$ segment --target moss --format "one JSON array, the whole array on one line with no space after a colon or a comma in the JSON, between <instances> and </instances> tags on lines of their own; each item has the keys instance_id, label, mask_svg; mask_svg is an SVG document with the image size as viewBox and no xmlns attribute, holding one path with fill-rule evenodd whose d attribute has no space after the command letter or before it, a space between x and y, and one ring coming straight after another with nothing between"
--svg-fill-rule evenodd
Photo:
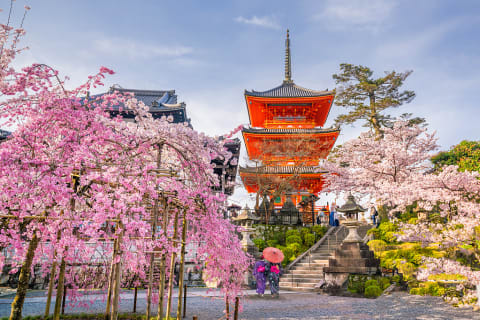
<instances>
[{"instance_id":1,"label":"moss","mask_svg":"<svg viewBox=\"0 0 480 320\"><path fill-rule=\"evenodd\" d=\"M369 286L365 288L365 297L370 298L375 298L381 295L383 291L382 290L380 287L373 285L374 286Z\"/></svg>"}]
</instances>

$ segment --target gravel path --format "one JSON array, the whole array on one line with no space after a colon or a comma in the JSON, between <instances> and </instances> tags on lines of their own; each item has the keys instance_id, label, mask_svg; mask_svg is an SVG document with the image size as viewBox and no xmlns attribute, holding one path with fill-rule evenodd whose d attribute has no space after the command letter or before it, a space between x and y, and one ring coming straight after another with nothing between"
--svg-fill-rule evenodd
<instances>
[{"instance_id":1,"label":"gravel path","mask_svg":"<svg viewBox=\"0 0 480 320\"><path fill-rule=\"evenodd\" d=\"M261 297L254 295L253 291L248 291L248 295L244 300L244 307L239 319L277 319L303 319L307 320L326 319L400 319L404 320L417 319L480 319L480 312L475 312L470 308L455 308L445 303L438 297L427 297L415 296L396 292L391 295L373 299L338 297L307 293L296 293L284 292L277 299L268 295ZM192 315L197 315L199 320L215 320L223 317L224 301L215 293L207 294L204 288L189 289L187 305L187 319L192 319ZM24 316L43 314L46 299L45 292L30 292L24 306ZM103 312L105 306L101 295L94 295L97 299L89 309L81 308L71 309L66 307L66 313L97 312ZM123 293L120 305L121 312L131 312L133 304L133 295L131 291ZM0 299L0 317L8 316L10 311L10 304L13 299L13 296L5 296ZM146 307L145 292L143 291L138 294L137 310L144 311ZM173 304L173 310L176 310L176 298Z\"/></svg>"}]
</instances>

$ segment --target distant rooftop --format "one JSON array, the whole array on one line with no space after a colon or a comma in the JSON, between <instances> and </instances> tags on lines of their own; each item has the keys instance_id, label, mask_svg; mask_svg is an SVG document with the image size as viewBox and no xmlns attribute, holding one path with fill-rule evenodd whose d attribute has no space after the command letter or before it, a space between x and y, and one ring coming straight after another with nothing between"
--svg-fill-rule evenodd
<instances>
[{"instance_id":1,"label":"distant rooftop","mask_svg":"<svg viewBox=\"0 0 480 320\"><path fill-rule=\"evenodd\" d=\"M0 129L0 141L5 140L7 137L11 135L11 132L4 130Z\"/></svg>"},{"instance_id":2,"label":"distant rooftop","mask_svg":"<svg viewBox=\"0 0 480 320\"><path fill-rule=\"evenodd\" d=\"M119 86L112 86L107 93L112 93L115 91L119 92L120 94L133 93L135 99L142 101L145 105L149 107L149 111L153 116L155 118L159 118L163 116L173 116L173 123L181 123L186 122L190 124L190 120L187 116L186 111L186 105L183 101L179 103L175 90L146 90L122 88ZM130 118L134 116L128 112L123 105L113 106L112 114L119 113L120 108L123 108L121 113L124 118ZM101 94L93 96L93 97L100 96Z\"/></svg>"}]
</instances>

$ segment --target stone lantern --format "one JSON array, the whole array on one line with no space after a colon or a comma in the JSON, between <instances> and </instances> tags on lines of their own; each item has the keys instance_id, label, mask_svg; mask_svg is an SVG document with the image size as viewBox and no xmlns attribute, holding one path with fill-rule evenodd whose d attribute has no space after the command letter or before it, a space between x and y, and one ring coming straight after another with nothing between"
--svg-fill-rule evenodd
<instances>
[{"instance_id":1,"label":"stone lantern","mask_svg":"<svg viewBox=\"0 0 480 320\"><path fill-rule=\"evenodd\" d=\"M239 216L232 218L235 224L242 226L243 230L241 231L242 237L241 243L244 251L251 253L256 247L254 243L251 240L250 235L256 230L252 226L253 224L261 219L254 215L250 209L246 205L245 208L241 210Z\"/></svg>"},{"instance_id":2,"label":"stone lantern","mask_svg":"<svg viewBox=\"0 0 480 320\"><path fill-rule=\"evenodd\" d=\"M341 207L336 210L344 213L346 217L346 221L342 223L348 228L349 232L347 236L344 240L344 242L362 242L363 240L358 234L357 229L360 224L358 220L358 213L367 211L362 207L355 202L355 198L350 194L347 199L347 202Z\"/></svg>"}]
</instances>

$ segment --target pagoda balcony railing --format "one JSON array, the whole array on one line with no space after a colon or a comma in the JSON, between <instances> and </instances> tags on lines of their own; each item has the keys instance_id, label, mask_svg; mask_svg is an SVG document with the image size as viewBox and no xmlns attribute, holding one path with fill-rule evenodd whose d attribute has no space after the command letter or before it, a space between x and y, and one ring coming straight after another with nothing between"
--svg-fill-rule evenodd
<instances>
[{"instance_id":1,"label":"pagoda balcony railing","mask_svg":"<svg viewBox=\"0 0 480 320\"><path fill-rule=\"evenodd\" d=\"M249 209L250 213L260 219L257 223L261 224L278 225L299 225L299 226L312 224L312 212L309 210L308 212L294 211L281 211L281 209L274 208L269 216L268 224L266 220L265 210L261 210ZM325 207L321 206L316 206L314 212L315 225L317 222L317 217L320 213L321 220L321 224L328 225L328 215L324 214Z\"/></svg>"}]
</instances>

